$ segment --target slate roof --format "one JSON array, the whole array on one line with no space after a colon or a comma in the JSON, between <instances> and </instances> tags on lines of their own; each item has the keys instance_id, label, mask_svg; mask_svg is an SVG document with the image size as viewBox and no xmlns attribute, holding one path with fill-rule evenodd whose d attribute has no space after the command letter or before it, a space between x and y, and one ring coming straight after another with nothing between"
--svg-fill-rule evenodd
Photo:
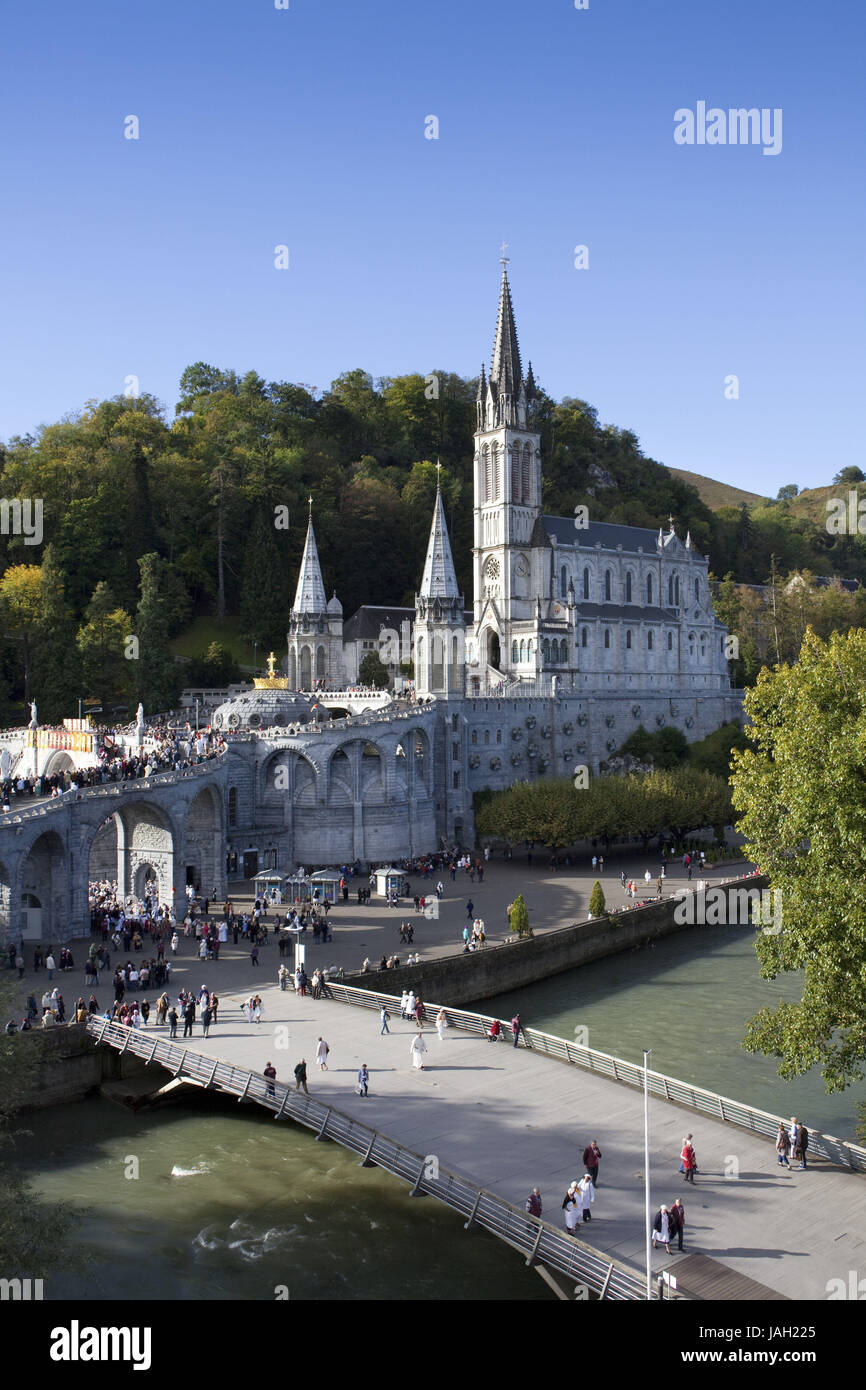
<instances>
[{"instance_id":1,"label":"slate roof","mask_svg":"<svg viewBox=\"0 0 866 1390\"><path fill-rule=\"evenodd\" d=\"M599 544L605 549L614 551L621 545L624 552L637 553L638 547L642 547L645 554L654 555L658 553L658 531L650 528L636 527L613 523L589 522L586 528L577 529L574 524L574 517L558 517L545 515L542 519L547 534L555 538L558 546L592 548ZM692 545L692 553L699 559L703 558ZM670 532L663 534L663 540L667 542Z\"/></svg>"}]
</instances>

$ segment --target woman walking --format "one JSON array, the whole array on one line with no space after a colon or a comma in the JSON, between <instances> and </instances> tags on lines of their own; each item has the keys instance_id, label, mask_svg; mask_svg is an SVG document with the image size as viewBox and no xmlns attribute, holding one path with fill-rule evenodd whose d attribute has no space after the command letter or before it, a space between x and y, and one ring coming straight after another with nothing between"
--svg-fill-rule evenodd
<instances>
[{"instance_id":1,"label":"woman walking","mask_svg":"<svg viewBox=\"0 0 866 1390\"><path fill-rule=\"evenodd\" d=\"M779 1166L785 1165L790 1171L791 1167L789 1160L789 1137L783 1122L779 1122L776 1144L776 1148Z\"/></svg>"},{"instance_id":2,"label":"woman walking","mask_svg":"<svg viewBox=\"0 0 866 1390\"><path fill-rule=\"evenodd\" d=\"M318 1039L316 1053L316 1063L321 1071L328 1071L327 1059L330 1049L326 1041L320 1036Z\"/></svg>"},{"instance_id":3,"label":"woman walking","mask_svg":"<svg viewBox=\"0 0 866 1390\"><path fill-rule=\"evenodd\" d=\"M652 1246L654 1250L659 1242L665 1245L666 1253L670 1256L671 1222L667 1206L662 1205L656 1214L652 1229Z\"/></svg>"},{"instance_id":4,"label":"woman walking","mask_svg":"<svg viewBox=\"0 0 866 1390\"><path fill-rule=\"evenodd\" d=\"M586 1172L577 1187L577 1195L583 1222L591 1222L591 1206L594 1201L595 1191L591 1176Z\"/></svg>"},{"instance_id":5,"label":"woman walking","mask_svg":"<svg viewBox=\"0 0 866 1390\"><path fill-rule=\"evenodd\" d=\"M419 1031L412 1041L410 1048L410 1054L412 1061L413 1069L424 1069L423 1064L423 1056L428 1050L422 1033Z\"/></svg>"},{"instance_id":6,"label":"woman walking","mask_svg":"<svg viewBox=\"0 0 866 1390\"><path fill-rule=\"evenodd\" d=\"M687 1133L683 1141L683 1146L681 1154L682 1169L685 1181L694 1184L694 1175L697 1168L696 1156L695 1151L691 1143L692 1135Z\"/></svg>"},{"instance_id":7,"label":"woman walking","mask_svg":"<svg viewBox=\"0 0 866 1390\"><path fill-rule=\"evenodd\" d=\"M437 1015L436 1026L440 1042L444 1040L445 1029L449 1026L445 1010L441 1009Z\"/></svg>"}]
</instances>

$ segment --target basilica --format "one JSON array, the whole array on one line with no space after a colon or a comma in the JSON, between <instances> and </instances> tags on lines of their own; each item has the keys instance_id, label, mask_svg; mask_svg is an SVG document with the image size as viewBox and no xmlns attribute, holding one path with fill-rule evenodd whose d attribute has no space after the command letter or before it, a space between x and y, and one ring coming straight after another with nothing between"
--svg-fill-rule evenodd
<instances>
[{"instance_id":1,"label":"basilica","mask_svg":"<svg viewBox=\"0 0 866 1390\"><path fill-rule=\"evenodd\" d=\"M596 771L640 724L653 732L667 725L681 729L691 742L742 716L741 696L730 685L726 630L713 613L706 559L670 524L659 531L595 521L581 507L573 517L543 515L541 438L533 417L537 396L531 363L523 370L507 269L503 261L492 361L479 378L474 454L473 593L469 607L459 590L441 494L437 488L427 553L413 609L364 608L345 623L337 595L328 600L310 511L298 585L289 618L286 675L222 705L213 716L217 730L255 729L284 749L281 797L250 784L248 816L243 786L235 786L232 803L238 843L255 837L257 815L285 826L287 842L271 858L287 865L303 857L321 863L402 856L471 837L473 792L543 777L572 775L578 766ZM303 712L303 691L344 691L357 683L360 662L367 650L377 651L396 677L403 657L412 654L413 688L362 721L339 718L329 723Z\"/></svg>"}]
</instances>

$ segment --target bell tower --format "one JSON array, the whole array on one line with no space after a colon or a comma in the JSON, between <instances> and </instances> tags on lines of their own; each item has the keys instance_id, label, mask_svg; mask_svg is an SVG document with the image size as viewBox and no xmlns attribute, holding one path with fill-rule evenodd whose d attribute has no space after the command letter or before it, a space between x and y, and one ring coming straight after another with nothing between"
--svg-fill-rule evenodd
<instances>
[{"instance_id":1,"label":"bell tower","mask_svg":"<svg viewBox=\"0 0 866 1390\"><path fill-rule=\"evenodd\" d=\"M489 379L482 365L476 402L477 414L474 460L474 575L473 675L487 683L513 672L512 651L514 623L531 624L536 614L531 551L533 532L541 511L541 478L540 433L534 428L533 411L537 395L531 364L524 379L503 245L502 266L497 324Z\"/></svg>"}]
</instances>

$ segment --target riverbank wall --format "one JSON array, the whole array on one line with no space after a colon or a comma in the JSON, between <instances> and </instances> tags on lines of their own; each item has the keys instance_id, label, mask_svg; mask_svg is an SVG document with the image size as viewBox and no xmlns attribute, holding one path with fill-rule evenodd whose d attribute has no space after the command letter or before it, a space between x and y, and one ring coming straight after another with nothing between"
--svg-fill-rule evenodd
<instances>
[{"instance_id":1,"label":"riverbank wall","mask_svg":"<svg viewBox=\"0 0 866 1390\"><path fill-rule=\"evenodd\" d=\"M700 925L678 921L676 909L683 899L672 897L627 911L575 924L528 939L517 939L469 953L427 960L416 966L354 974L342 981L360 988L398 995L410 989L424 997L442 1000L456 1007L506 993L612 955L646 947L661 937L686 930L701 930ZM765 889L768 879L752 874L723 882L714 880L710 888L741 889ZM697 907L702 895L694 894ZM694 915L701 920L700 907Z\"/></svg>"},{"instance_id":2,"label":"riverbank wall","mask_svg":"<svg viewBox=\"0 0 866 1390\"><path fill-rule=\"evenodd\" d=\"M105 1082L137 1078L145 1074L146 1064L140 1058L97 1047L88 1035L84 1024L74 1024L45 1031L40 1030L16 1035L11 1042L11 1079L9 1084L22 1111L36 1110L76 1101L97 1092Z\"/></svg>"}]
</instances>

